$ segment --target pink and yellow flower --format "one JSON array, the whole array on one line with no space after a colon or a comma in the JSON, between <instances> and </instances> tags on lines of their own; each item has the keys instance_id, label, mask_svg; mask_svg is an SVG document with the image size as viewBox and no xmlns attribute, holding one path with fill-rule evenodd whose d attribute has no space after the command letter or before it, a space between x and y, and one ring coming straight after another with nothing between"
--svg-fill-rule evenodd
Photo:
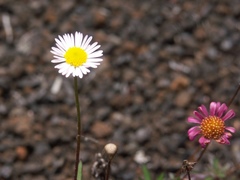
<instances>
[{"instance_id":1,"label":"pink and yellow flower","mask_svg":"<svg viewBox=\"0 0 240 180\"><path fill-rule=\"evenodd\" d=\"M189 139L192 140L198 135L201 135L199 142L200 143L202 147L204 147L212 140L214 140L222 144L230 144L229 139L235 131L235 128L231 127L226 127L225 125L225 121L234 117L236 113L232 110L226 111L229 109L228 108L225 103L221 104L220 102L211 102L210 104L209 113L207 109L204 105L202 105L198 107L198 111L194 111L193 113L196 117L188 117L188 122L193 123L200 124L197 126L195 126L189 129L188 132Z\"/></svg>"}]
</instances>

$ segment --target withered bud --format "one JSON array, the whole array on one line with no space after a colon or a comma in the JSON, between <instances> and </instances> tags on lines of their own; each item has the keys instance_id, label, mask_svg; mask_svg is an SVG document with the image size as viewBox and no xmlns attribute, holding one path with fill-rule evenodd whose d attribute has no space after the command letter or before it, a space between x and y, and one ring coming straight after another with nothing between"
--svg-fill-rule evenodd
<instances>
[{"instance_id":1,"label":"withered bud","mask_svg":"<svg viewBox=\"0 0 240 180\"><path fill-rule=\"evenodd\" d=\"M104 149L109 156L114 156L116 154L117 150L117 146L116 145L112 143L109 143L105 145Z\"/></svg>"}]
</instances>

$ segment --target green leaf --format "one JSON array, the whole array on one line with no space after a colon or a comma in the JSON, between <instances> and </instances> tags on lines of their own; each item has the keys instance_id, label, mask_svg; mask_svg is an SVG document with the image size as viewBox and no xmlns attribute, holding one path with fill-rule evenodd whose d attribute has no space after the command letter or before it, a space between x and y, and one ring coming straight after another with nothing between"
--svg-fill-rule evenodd
<instances>
[{"instance_id":1,"label":"green leaf","mask_svg":"<svg viewBox=\"0 0 240 180\"><path fill-rule=\"evenodd\" d=\"M151 180L151 176L149 171L146 166L145 164L142 168L144 176L144 180Z\"/></svg>"},{"instance_id":2,"label":"green leaf","mask_svg":"<svg viewBox=\"0 0 240 180\"><path fill-rule=\"evenodd\" d=\"M214 170L219 170L219 163L218 159L214 158L213 163Z\"/></svg>"},{"instance_id":3,"label":"green leaf","mask_svg":"<svg viewBox=\"0 0 240 180\"><path fill-rule=\"evenodd\" d=\"M218 159L215 158L213 164L214 171L217 176L221 178L224 178L225 176L225 174L224 169L222 169L220 164L218 160Z\"/></svg>"},{"instance_id":4,"label":"green leaf","mask_svg":"<svg viewBox=\"0 0 240 180\"><path fill-rule=\"evenodd\" d=\"M82 178L82 163L83 162L79 161L78 168L77 180L81 180Z\"/></svg>"},{"instance_id":5,"label":"green leaf","mask_svg":"<svg viewBox=\"0 0 240 180\"><path fill-rule=\"evenodd\" d=\"M214 180L210 177L207 177L206 180Z\"/></svg>"},{"instance_id":6,"label":"green leaf","mask_svg":"<svg viewBox=\"0 0 240 180\"><path fill-rule=\"evenodd\" d=\"M161 173L157 178L157 180L164 180L164 173Z\"/></svg>"}]
</instances>

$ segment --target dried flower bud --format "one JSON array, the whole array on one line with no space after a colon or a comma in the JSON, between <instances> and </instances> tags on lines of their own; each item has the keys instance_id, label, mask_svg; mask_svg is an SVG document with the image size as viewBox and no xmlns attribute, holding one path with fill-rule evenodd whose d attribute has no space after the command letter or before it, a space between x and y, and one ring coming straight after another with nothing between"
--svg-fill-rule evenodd
<instances>
[{"instance_id":1,"label":"dried flower bud","mask_svg":"<svg viewBox=\"0 0 240 180\"><path fill-rule=\"evenodd\" d=\"M117 146L116 145L112 143L109 143L105 145L104 149L108 155L113 156L114 156L117 151Z\"/></svg>"}]
</instances>

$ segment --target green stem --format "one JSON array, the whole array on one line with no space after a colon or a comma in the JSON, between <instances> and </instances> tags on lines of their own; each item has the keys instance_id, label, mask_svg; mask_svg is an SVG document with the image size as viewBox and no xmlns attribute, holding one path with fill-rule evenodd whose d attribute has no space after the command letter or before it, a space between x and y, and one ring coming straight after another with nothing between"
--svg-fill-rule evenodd
<instances>
[{"instance_id":1,"label":"green stem","mask_svg":"<svg viewBox=\"0 0 240 180\"><path fill-rule=\"evenodd\" d=\"M76 136L77 141L76 158L75 167L75 171L74 180L77 180L78 168L80 156L80 152L81 138L81 121L80 110L80 106L78 94L78 84L77 79L78 81L77 77L74 77L74 84L75 100L77 112L77 138Z\"/></svg>"}]
</instances>

